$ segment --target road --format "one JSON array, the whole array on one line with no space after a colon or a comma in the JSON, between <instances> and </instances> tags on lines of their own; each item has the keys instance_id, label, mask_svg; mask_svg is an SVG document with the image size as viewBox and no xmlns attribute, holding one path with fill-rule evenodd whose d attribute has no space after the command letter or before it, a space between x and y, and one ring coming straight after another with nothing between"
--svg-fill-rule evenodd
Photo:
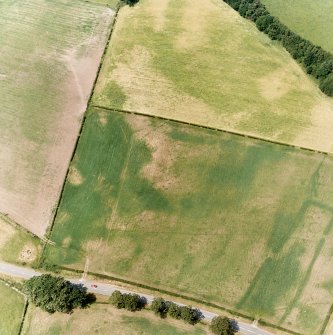
<instances>
[{"instance_id":1,"label":"road","mask_svg":"<svg viewBox=\"0 0 333 335\"><path fill-rule=\"evenodd\" d=\"M145 297L148 303L152 302L154 298L153 296L134 291L126 290L122 288L115 285L106 284L93 281L73 279L67 279L71 282L77 284L83 284L88 290L90 292L97 294L110 296L116 289L123 293L134 293L138 294L143 297ZM21 267L4 262L0 262L0 273L6 275L19 278L28 279L34 276L38 276L42 274L42 273L29 268ZM255 325L239 322L238 321L239 333L246 335L274 335L270 333L259 328ZM218 315L206 310L200 309L205 319L210 320ZM173 301L175 303L181 306L184 304ZM97 285L97 287L93 287L92 285Z\"/></svg>"}]
</instances>

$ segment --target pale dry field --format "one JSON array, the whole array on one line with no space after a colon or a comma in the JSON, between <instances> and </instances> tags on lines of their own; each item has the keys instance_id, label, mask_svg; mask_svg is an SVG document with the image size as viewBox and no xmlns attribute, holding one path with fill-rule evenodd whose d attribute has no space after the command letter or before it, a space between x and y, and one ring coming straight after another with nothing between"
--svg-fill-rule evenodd
<instances>
[{"instance_id":1,"label":"pale dry field","mask_svg":"<svg viewBox=\"0 0 333 335\"><path fill-rule=\"evenodd\" d=\"M0 212L7 215L16 222L38 235L43 235L51 219L58 198L80 126L106 40L113 13L112 9L75 0L70 2L61 0L51 1L36 0L26 1L14 1L5 0L0 2L0 41L1 45L0 64Z\"/></svg>"},{"instance_id":2,"label":"pale dry field","mask_svg":"<svg viewBox=\"0 0 333 335\"><path fill-rule=\"evenodd\" d=\"M102 335L157 335L185 335L187 334L200 335L208 334L207 328L199 325L194 327L189 325L184 324L184 322L171 319L162 320L149 311L142 311L134 313L122 310L118 310L109 305L94 305L90 308L85 310L76 310L73 314L67 315L56 313L52 315L42 311L39 308L29 307L23 329L22 335L53 335L57 334L76 335L78 334L83 335L97 334Z\"/></svg>"},{"instance_id":3,"label":"pale dry field","mask_svg":"<svg viewBox=\"0 0 333 335\"><path fill-rule=\"evenodd\" d=\"M115 30L95 93L92 103L102 107L121 109L209 126L323 151L333 152L333 100L324 96L320 91L317 85L290 56L282 47L257 30L254 24L242 18L221 0L178 1L174 0L155 1L151 0L143 0L133 8L125 7L121 9Z\"/></svg>"}]
</instances>

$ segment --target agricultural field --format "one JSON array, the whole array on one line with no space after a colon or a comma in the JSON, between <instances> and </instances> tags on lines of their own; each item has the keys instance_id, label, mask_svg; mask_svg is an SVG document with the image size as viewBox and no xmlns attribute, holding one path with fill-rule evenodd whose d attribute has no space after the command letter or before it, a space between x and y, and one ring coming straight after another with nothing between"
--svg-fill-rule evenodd
<instances>
[{"instance_id":1,"label":"agricultural field","mask_svg":"<svg viewBox=\"0 0 333 335\"><path fill-rule=\"evenodd\" d=\"M30 234L21 228L12 223L7 217L0 215L0 261L3 261L13 263L33 265L39 260L39 256L42 248L42 244L40 239Z\"/></svg>"},{"instance_id":2,"label":"agricultural field","mask_svg":"<svg viewBox=\"0 0 333 335\"><path fill-rule=\"evenodd\" d=\"M57 245L47 247L45 255L47 263L82 269L88 261L89 271L107 274L198 297L306 334L318 334L332 303L333 271L330 265L333 259L333 193L333 158L329 156L254 140L244 137L144 116L94 109L90 109L69 174L51 238Z\"/></svg>"},{"instance_id":3,"label":"agricultural field","mask_svg":"<svg viewBox=\"0 0 333 335\"><path fill-rule=\"evenodd\" d=\"M261 0L267 7L271 13L279 18L283 23L303 37L309 40L313 43L320 46L333 54L333 22L332 18L333 8L333 2L330 0L310 1L312 0L294 0L290 1L280 0Z\"/></svg>"},{"instance_id":4,"label":"agricultural field","mask_svg":"<svg viewBox=\"0 0 333 335\"><path fill-rule=\"evenodd\" d=\"M333 152L333 99L323 96L317 85L278 43L272 41L266 36L258 31L254 24L240 17L237 13L221 0L185 0L180 2L176 0L142 0L135 6L121 9L91 104L101 107L126 110L204 125L329 152Z\"/></svg>"},{"instance_id":5,"label":"agricultural field","mask_svg":"<svg viewBox=\"0 0 333 335\"><path fill-rule=\"evenodd\" d=\"M157 335L185 335L189 334L198 335L203 335L208 334L207 329L202 326L193 327L182 322L168 319L161 320L148 311L142 311L135 314L125 311L116 309L107 305L99 305L97 304L86 310L79 310L74 313L69 315L65 315L58 313L51 315L36 308L30 306L25 321L22 335L58 335L62 334L71 335L88 335L92 334L107 335Z\"/></svg>"},{"instance_id":6,"label":"agricultural field","mask_svg":"<svg viewBox=\"0 0 333 335\"><path fill-rule=\"evenodd\" d=\"M89 0L90 2L102 5L104 5L108 6L113 9L116 9L119 4L121 0Z\"/></svg>"},{"instance_id":7,"label":"agricultural field","mask_svg":"<svg viewBox=\"0 0 333 335\"><path fill-rule=\"evenodd\" d=\"M23 296L4 284L1 280L0 283L0 294L2 303L0 305L0 323L1 335L13 335L18 333L20 327L24 309L25 305L25 301Z\"/></svg>"},{"instance_id":8,"label":"agricultural field","mask_svg":"<svg viewBox=\"0 0 333 335\"><path fill-rule=\"evenodd\" d=\"M48 1L38 0L21 1L3 0L0 4L1 51L0 56L0 148L0 212L39 236L43 235L52 217L52 213L57 201L80 127L82 119L105 44L114 12L109 8L76 0L71 1L61 0Z\"/></svg>"}]
</instances>

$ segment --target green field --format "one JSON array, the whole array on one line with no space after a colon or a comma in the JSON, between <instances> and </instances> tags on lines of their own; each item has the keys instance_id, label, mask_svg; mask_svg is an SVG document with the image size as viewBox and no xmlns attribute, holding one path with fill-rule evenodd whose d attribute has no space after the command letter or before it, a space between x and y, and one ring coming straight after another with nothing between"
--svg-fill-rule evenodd
<instances>
[{"instance_id":1,"label":"green field","mask_svg":"<svg viewBox=\"0 0 333 335\"><path fill-rule=\"evenodd\" d=\"M18 334L23 314L24 308L25 303L23 295L19 294L9 287L5 285L1 280L0 282L0 294L2 303L0 305L0 325L1 335L14 335Z\"/></svg>"},{"instance_id":2,"label":"green field","mask_svg":"<svg viewBox=\"0 0 333 335\"><path fill-rule=\"evenodd\" d=\"M263 142L228 134L146 117L91 109L89 113L70 171L51 238L56 243L56 247L48 246L46 252L47 262L82 269L89 257L89 271L105 273L214 301L237 310L307 334L317 334L331 305L333 270L329 264L333 259L332 241L333 213L332 175L333 161L332 157Z\"/></svg>"},{"instance_id":3,"label":"green field","mask_svg":"<svg viewBox=\"0 0 333 335\"><path fill-rule=\"evenodd\" d=\"M144 311L133 313L116 309L106 305L94 305L86 310L79 310L70 315L66 315L58 313L52 316L40 310L33 307L29 307L23 330L22 335L78 335L89 335L93 334L104 335L178 335L184 335L188 334L199 335L204 335L209 333L203 327L199 325L195 327L187 325L180 321L176 321L168 319L162 320L154 316L152 312Z\"/></svg>"},{"instance_id":4,"label":"green field","mask_svg":"<svg viewBox=\"0 0 333 335\"><path fill-rule=\"evenodd\" d=\"M106 40L109 26L114 12L109 8L77 0L54 0L50 1L40 0L19 1L3 0L0 3L0 42L1 46L0 61L0 162L0 212L8 215L15 221L39 236L43 235L52 218L52 214L58 198L81 123L81 119L87 103Z\"/></svg>"},{"instance_id":5,"label":"green field","mask_svg":"<svg viewBox=\"0 0 333 335\"><path fill-rule=\"evenodd\" d=\"M221 0L171 1L142 0L135 7L123 7L120 11L112 38L96 88L92 103L102 107L122 109L200 124L257 136L325 151L332 151L333 129L333 100L324 96L313 81L282 47L257 30L254 24L242 18Z\"/></svg>"},{"instance_id":6,"label":"green field","mask_svg":"<svg viewBox=\"0 0 333 335\"><path fill-rule=\"evenodd\" d=\"M333 12L333 2L330 0L321 0L317 1L307 0L294 0L290 1L284 0L261 0L267 7L272 14L276 16L285 24L294 31L315 44L320 46L333 54L333 22L332 18Z\"/></svg>"}]
</instances>

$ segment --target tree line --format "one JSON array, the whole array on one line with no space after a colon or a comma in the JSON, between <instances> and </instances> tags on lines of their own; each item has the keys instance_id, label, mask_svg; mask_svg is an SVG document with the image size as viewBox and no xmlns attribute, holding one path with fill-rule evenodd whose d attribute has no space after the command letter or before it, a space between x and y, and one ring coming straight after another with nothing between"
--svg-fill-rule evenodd
<instances>
[{"instance_id":1,"label":"tree line","mask_svg":"<svg viewBox=\"0 0 333 335\"><path fill-rule=\"evenodd\" d=\"M156 315L162 318L170 317L178 320L182 320L189 324L194 325L200 322L204 317L200 310L189 305L188 306L175 304L160 297L156 297L152 302L150 308ZM135 311L140 310L146 306L146 299L136 294L126 293L122 293L119 291L114 291L111 296L109 302L118 309L124 308L130 311ZM234 335L238 331L237 326L233 321L228 319L227 317L217 316L212 321L210 325L210 329L214 335Z\"/></svg>"},{"instance_id":2,"label":"tree line","mask_svg":"<svg viewBox=\"0 0 333 335\"><path fill-rule=\"evenodd\" d=\"M258 29L268 35L271 39L280 41L286 50L290 53L293 58L303 65L307 73L319 80L319 86L322 92L329 96L333 97L333 55L320 47L315 45L292 31L277 18L270 13L260 0L223 0L233 8L238 11L241 16L254 22Z\"/></svg>"},{"instance_id":3,"label":"tree line","mask_svg":"<svg viewBox=\"0 0 333 335\"><path fill-rule=\"evenodd\" d=\"M77 308L86 308L97 299L94 295L87 292L87 288L80 284L75 284L59 276L53 276L49 274L32 277L23 284L23 291L27 296L29 301L44 310L50 313L60 312L65 313L70 313ZM159 297L154 299L149 308L157 315L162 318L170 317L178 320L182 320L189 324L194 325L200 322L204 317L200 310L191 306L179 305ZM130 293L122 293L116 289L110 297L109 303L119 309L125 309L132 312L138 311L146 307L147 301L145 297ZM234 335L237 330L237 324L226 317L216 316L210 324L210 328L213 334L218 335Z\"/></svg>"}]
</instances>

